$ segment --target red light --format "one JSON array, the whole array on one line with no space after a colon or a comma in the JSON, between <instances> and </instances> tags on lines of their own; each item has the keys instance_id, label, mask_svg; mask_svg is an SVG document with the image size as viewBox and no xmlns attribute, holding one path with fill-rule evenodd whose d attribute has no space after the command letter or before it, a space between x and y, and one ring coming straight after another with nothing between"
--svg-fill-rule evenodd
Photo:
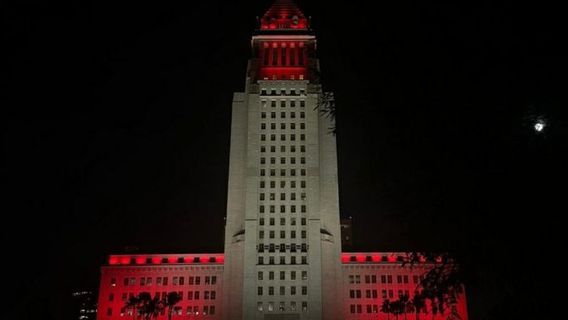
<instances>
[{"instance_id":1,"label":"red light","mask_svg":"<svg viewBox=\"0 0 568 320\"><path fill-rule=\"evenodd\" d=\"M176 263L178 260L176 257L168 257L168 263Z\"/></svg>"},{"instance_id":2,"label":"red light","mask_svg":"<svg viewBox=\"0 0 568 320\"><path fill-rule=\"evenodd\" d=\"M137 257L135 260L136 264L140 264L139 265L147 263L146 262L146 258L144 257Z\"/></svg>"},{"instance_id":3,"label":"red light","mask_svg":"<svg viewBox=\"0 0 568 320\"><path fill-rule=\"evenodd\" d=\"M396 262L396 256L392 255L389 255L388 257L388 261L391 262Z\"/></svg>"},{"instance_id":4,"label":"red light","mask_svg":"<svg viewBox=\"0 0 568 320\"><path fill-rule=\"evenodd\" d=\"M130 259L131 261L130 257L121 257L120 260L120 264L122 264L126 265L130 264Z\"/></svg>"},{"instance_id":5,"label":"red light","mask_svg":"<svg viewBox=\"0 0 568 320\"><path fill-rule=\"evenodd\" d=\"M217 256L216 258L216 262L222 264L224 263L224 256Z\"/></svg>"},{"instance_id":6,"label":"red light","mask_svg":"<svg viewBox=\"0 0 568 320\"><path fill-rule=\"evenodd\" d=\"M160 257L153 257L151 260L153 264L161 264L162 260Z\"/></svg>"},{"instance_id":7,"label":"red light","mask_svg":"<svg viewBox=\"0 0 568 320\"><path fill-rule=\"evenodd\" d=\"M381 259L379 255L372 255L372 261L375 262L380 262L380 258Z\"/></svg>"},{"instance_id":8,"label":"red light","mask_svg":"<svg viewBox=\"0 0 568 320\"><path fill-rule=\"evenodd\" d=\"M185 257L184 258L184 263L192 263L193 261L193 257L187 256Z\"/></svg>"},{"instance_id":9,"label":"red light","mask_svg":"<svg viewBox=\"0 0 568 320\"><path fill-rule=\"evenodd\" d=\"M109 265L115 265L119 263L119 259L116 257L110 257L109 260Z\"/></svg>"},{"instance_id":10,"label":"red light","mask_svg":"<svg viewBox=\"0 0 568 320\"><path fill-rule=\"evenodd\" d=\"M348 263L350 259L349 257L350 256L346 254L342 254L341 259L342 263Z\"/></svg>"},{"instance_id":11,"label":"red light","mask_svg":"<svg viewBox=\"0 0 568 320\"><path fill-rule=\"evenodd\" d=\"M208 263L209 261L209 257L200 257L200 262L203 263Z\"/></svg>"},{"instance_id":12,"label":"red light","mask_svg":"<svg viewBox=\"0 0 568 320\"><path fill-rule=\"evenodd\" d=\"M357 262L365 262L366 258L365 255L360 254L356 256L356 258Z\"/></svg>"}]
</instances>

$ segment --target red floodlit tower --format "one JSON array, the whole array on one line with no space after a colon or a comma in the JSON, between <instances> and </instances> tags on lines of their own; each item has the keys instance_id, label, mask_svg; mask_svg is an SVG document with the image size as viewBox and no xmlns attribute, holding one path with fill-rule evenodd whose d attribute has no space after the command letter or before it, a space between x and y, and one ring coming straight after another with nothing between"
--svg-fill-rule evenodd
<instances>
[{"instance_id":1,"label":"red floodlit tower","mask_svg":"<svg viewBox=\"0 0 568 320\"><path fill-rule=\"evenodd\" d=\"M252 80L313 80L317 66L315 59L316 40L310 27L309 20L292 1L280 0L275 2L259 21L259 25L252 39L253 58L249 67L249 75Z\"/></svg>"}]
</instances>

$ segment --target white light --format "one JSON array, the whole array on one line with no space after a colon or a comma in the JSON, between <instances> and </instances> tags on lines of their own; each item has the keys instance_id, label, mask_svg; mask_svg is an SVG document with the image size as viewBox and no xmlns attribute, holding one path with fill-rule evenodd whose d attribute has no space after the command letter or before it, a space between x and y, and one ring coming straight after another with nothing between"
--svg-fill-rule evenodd
<instances>
[{"instance_id":1,"label":"white light","mask_svg":"<svg viewBox=\"0 0 568 320\"><path fill-rule=\"evenodd\" d=\"M545 127L545 123L541 120L539 120L534 126L535 131L540 132L542 132L543 131Z\"/></svg>"}]
</instances>

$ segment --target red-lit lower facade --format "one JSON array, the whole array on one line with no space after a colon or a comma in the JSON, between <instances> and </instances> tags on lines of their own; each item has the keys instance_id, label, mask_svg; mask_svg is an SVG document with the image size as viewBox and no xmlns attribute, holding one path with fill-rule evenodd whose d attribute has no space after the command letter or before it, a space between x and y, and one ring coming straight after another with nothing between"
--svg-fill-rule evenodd
<instances>
[{"instance_id":1,"label":"red-lit lower facade","mask_svg":"<svg viewBox=\"0 0 568 320\"><path fill-rule=\"evenodd\" d=\"M133 310L125 307L129 297L145 292L165 299L168 292L177 291L183 299L177 304L171 319L222 319L224 255L220 254L155 254L153 255L113 255L109 257L108 264L102 267L97 312L97 320L138 319ZM385 313L381 311L384 300L394 301L405 294L411 298L419 288L420 279L432 266L426 263L405 265L400 261L407 255L403 253L343 253L341 258L342 278L338 279L343 305L339 310L344 314L343 319L395 319L395 315ZM455 319L468 320L465 295L461 295L456 304L447 307L444 313L434 314L427 301L425 310L417 316L410 309L406 316L427 319ZM156 319L168 319L167 310L158 315ZM232 294L238 295L243 293L236 292ZM276 294L274 300L279 301Z\"/></svg>"}]
</instances>

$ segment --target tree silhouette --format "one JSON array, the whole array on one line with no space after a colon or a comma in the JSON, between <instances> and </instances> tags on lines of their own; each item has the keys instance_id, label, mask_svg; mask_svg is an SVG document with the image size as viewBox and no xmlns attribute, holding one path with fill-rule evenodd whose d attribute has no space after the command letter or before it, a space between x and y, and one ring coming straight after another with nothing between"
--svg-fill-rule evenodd
<instances>
[{"instance_id":1,"label":"tree silhouette","mask_svg":"<svg viewBox=\"0 0 568 320\"><path fill-rule=\"evenodd\" d=\"M182 300L181 297L178 292L173 291L168 293L166 299L163 301L164 307L168 308L168 320L171 320L172 314L174 310L176 305Z\"/></svg>"},{"instance_id":2,"label":"tree silhouette","mask_svg":"<svg viewBox=\"0 0 568 320\"><path fill-rule=\"evenodd\" d=\"M141 304L141 301L138 296L130 296L128 300L126 301L125 306L128 309L132 309L133 319L136 320L137 314Z\"/></svg>"},{"instance_id":3,"label":"tree silhouette","mask_svg":"<svg viewBox=\"0 0 568 320\"><path fill-rule=\"evenodd\" d=\"M390 320L391 306L390 300L388 299L384 299L382 304L381 307L380 311L387 314L387 319Z\"/></svg>"}]
</instances>

